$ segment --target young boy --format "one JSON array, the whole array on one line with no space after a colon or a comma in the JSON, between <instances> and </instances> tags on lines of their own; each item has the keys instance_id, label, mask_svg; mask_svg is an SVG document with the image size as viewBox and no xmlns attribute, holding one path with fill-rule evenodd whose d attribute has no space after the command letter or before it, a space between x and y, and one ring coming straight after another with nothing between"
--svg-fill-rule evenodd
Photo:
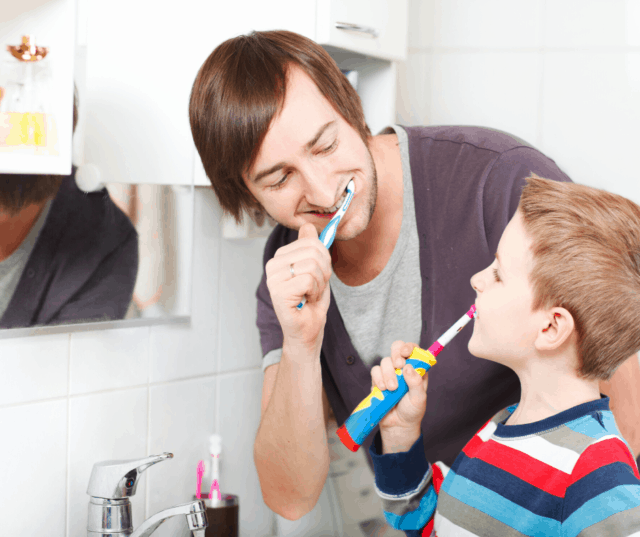
<instances>
[{"instance_id":1,"label":"young boy","mask_svg":"<svg viewBox=\"0 0 640 537\"><path fill-rule=\"evenodd\" d=\"M533 176L528 179L517 212L502 235L494 263L470 279L477 294L477 314L468 348L473 355L506 365L516 371L521 384L521 402L498 413L469 441L450 468L440 462L430 465L425 459L420 424L425 411L427 381L404 362L415 345L396 341L390 355L371 371L373 384L382 390L397 388L396 368L401 368L410 390L380 423L380 431L370 449L376 476L376 484L389 523L409 535L444 536L640 536L640 476L632 452L620 434L609 407L609 398L599 395L599 379L607 380L621 363L640 348L640 207L625 198L581 185L550 181Z\"/></svg>"}]
</instances>

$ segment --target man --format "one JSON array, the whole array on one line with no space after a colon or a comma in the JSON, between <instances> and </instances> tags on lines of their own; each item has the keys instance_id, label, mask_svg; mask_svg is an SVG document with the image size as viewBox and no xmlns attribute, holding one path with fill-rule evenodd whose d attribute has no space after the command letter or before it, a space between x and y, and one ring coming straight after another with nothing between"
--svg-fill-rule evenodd
<instances>
[{"instance_id":1,"label":"man","mask_svg":"<svg viewBox=\"0 0 640 537\"><path fill-rule=\"evenodd\" d=\"M0 328L13 328L95 321L123 319L130 304L138 268L138 235L130 221L113 202L105 189L87 194L79 190L75 182L75 165L70 176L0 174ZM73 132L78 120L77 98L74 93Z\"/></svg>"},{"instance_id":2,"label":"man","mask_svg":"<svg viewBox=\"0 0 640 537\"><path fill-rule=\"evenodd\" d=\"M390 353L390 343L401 338L426 348L475 302L467 280L491 261L504 228L516 209L525 177L532 173L562 182L570 180L552 161L521 140L497 131L468 127L390 128L372 137L366 125L358 96L325 51L312 41L287 31L255 33L229 40L218 47L204 63L194 83L190 103L191 128L203 165L224 210L240 219L243 211L263 210L279 223L264 248L265 275L257 291L264 374L261 422L253 452L265 502L275 512L294 521L315 507L329 469L326 427L330 408L340 426L371 388L370 369ZM422 422L427 459L452 463L461 448L493 413L519 399L519 383L509 369L473 358L467 351L468 332L453 340L429 375L429 401L433 401ZM635 355L603 390L610 395L621 430L637 454L640 449L638 388L640 371ZM316 239L342 200L345 187L353 178L356 194L341 223L331 253ZM305 295L308 301L300 311L295 307Z\"/></svg>"}]
</instances>

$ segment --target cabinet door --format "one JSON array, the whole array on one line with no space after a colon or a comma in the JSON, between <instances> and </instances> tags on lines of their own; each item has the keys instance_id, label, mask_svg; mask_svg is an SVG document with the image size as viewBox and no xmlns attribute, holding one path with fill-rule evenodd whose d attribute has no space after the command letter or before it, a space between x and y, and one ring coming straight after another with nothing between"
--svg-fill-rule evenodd
<instances>
[{"instance_id":1,"label":"cabinet door","mask_svg":"<svg viewBox=\"0 0 640 537\"><path fill-rule=\"evenodd\" d=\"M407 0L317 0L317 17L316 40L323 45L329 45L370 56L392 60L405 60L407 52Z\"/></svg>"},{"instance_id":2,"label":"cabinet door","mask_svg":"<svg viewBox=\"0 0 640 537\"><path fill-rule=\"evenodd\" d=\"M148 0L80 0L86 14L86 94L81 97L81 107L85 106L84 162L98 166L103 182L120 182L170 184L191 184L193 177L193 159L195 150L188 121L188 106L190 91L199 68L215 47L227 39L253 30L288 29L315 39L315 3L297 0L241 1L182 0L177 3L153 3Z\"/></svg>"}]
</instances>

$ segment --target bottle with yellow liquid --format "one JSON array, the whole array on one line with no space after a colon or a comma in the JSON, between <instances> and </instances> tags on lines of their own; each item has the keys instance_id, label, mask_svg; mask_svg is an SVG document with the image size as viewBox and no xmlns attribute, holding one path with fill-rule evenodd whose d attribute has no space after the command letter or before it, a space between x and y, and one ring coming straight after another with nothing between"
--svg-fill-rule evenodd
<instances>
[{"instance_id":1,"label":"bottle with yellow liquid","mask_svg":"<svg viewBox=\"0 0 640 537\"><path fill-rule=\"evenodd\" d=\"M22 37L22 44L18 46L8 46L7 49L13 58L3 62L2 67L3 90L0 105L0 146L15 147L24 146L47 147L47 112L49 108L48 83L48 68L42 62L48 52L47 48L35 45L35 38L30 35Z\"/></svg>"}]
</instances>

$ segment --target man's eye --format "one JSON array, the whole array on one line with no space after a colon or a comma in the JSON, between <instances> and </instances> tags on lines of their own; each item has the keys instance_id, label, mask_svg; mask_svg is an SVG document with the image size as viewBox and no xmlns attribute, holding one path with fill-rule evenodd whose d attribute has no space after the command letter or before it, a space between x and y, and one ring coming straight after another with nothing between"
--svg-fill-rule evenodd
<instances>
[{"instance_id":1,"label":"man's eye","mask_svg":"<svg viewBox=\"0 0 640 537\"><path fill-rule=\"evenodd\" d=\"M497 269L494 268L493 270L494 278L496 282L500 282L501 280L498 274L498 273Z\"/></svg>"},{"instance_id":2,"label":"man's eye","mask_svg":"<svg viewBox=\"0 0 640 537\"><path fill-rule=\"evenodd\" d=\"M269 187L274 190L282 187L286 181L289 175L289 173L286 173L279 182L274 184Z\"/></svg>"},{"instance_id":3,"label":"man's eye","mask_svg":"<svg viewBox=\"0 0 640 537\"><path fill-rule=\"evenodd\" d=\"M335 140L332 144L325 148L319 151L319 153L327 153L329 152L335 148L337 144L337 140Z\"/></svg>"}]
</instances>

